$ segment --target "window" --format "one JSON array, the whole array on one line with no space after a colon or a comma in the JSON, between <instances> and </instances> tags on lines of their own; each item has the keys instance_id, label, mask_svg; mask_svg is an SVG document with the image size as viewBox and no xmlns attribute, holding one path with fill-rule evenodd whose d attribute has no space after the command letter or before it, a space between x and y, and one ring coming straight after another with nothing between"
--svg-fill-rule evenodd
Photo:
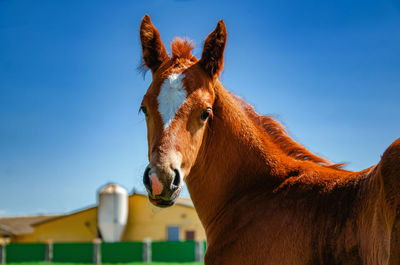
<instances>
[{"instance_id":1,"label":"window","mask_svg":"<svg viewBox=\"0 0 400 265\"><path fill-rule=\"evenodd\" d=\"M167 229L167 240L170 241L179 241L179 226L168 226Z\"/></svg>"}]
</instances>

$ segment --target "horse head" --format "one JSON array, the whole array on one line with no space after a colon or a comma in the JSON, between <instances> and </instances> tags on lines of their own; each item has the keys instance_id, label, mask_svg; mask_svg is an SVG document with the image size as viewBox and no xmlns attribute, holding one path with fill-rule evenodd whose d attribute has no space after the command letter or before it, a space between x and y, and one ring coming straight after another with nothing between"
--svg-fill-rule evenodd
<instances>
[{"instance_id":1,"label":"horse head","mask_svg":"<svg viewBox=\"0 0 400 265\"><path fill-rule=\"evenodd\" d=\"M149 199L152 204L161 207L167 207L173 205L182 190L183 181L190 171L195 162L201 146L207 126L213 116L213 106L215 99L214 86L218 76L223 67L223 58L227 35L225 24L222 20L218 22L217 26L206 38L201 58L197 60L191 53L193 47L189 41L176 39L172 42L172 52L170 58L162 42L158 31L151 22L150 18L147 14L141 22L140 33L144 66L150 69L152 73L152 82L143 98L140 109L146 117L148 145L148 154L149 164L146 168L143 177L143 182L147 190Z\"/></svg>"}]
</instances>

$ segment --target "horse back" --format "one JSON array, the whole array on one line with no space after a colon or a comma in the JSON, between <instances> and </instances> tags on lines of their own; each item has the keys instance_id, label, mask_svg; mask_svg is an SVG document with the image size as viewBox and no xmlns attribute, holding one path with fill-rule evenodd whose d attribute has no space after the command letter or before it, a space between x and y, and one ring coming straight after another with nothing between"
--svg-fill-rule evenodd
<instances>
[{"instance_id":1,"label":"horse back","mask_svg":"<svg viewBox=\"0 0 400 265\"><path fill-rule=\"evenodd\" d=\"M393 204L400 202L400 138L394 142L390 145L384 153L380 162L380 173L381 173L385 189L387 193L387 199Z\"/></svg>"},{"instance_id":2,"label":"horse back","mask_svg":"<svg viewBox=\"0 0 400 265\"><path fill-rule=\"evenodd\" d=\"M394 265L400 264L400 137L388 147L382 156L381 160L368 174L369 183L362 199L364 205L360 217L360 228L361 250L362 248L365 256L370 256L369 253L380 253L380 255L371 256L366 260L372 260L372 264L387 264ZM386 260L387 263L381 262Z\"/></svg>"},{"instance_id":3,"label":"horse back","mask_svg":"<svg viewBox=\"0 0 400 265\"><path fill-rule=\"evenodd\" d=\"M383 184L385 195L385 199L387 203L387 207L389 212L389 218L394 218L394 222L391 235L390 250L390 265L400 264L400 137L390 145L385 151L379 164L379 171L381 179Z\"/></svg>"}]
</instances>

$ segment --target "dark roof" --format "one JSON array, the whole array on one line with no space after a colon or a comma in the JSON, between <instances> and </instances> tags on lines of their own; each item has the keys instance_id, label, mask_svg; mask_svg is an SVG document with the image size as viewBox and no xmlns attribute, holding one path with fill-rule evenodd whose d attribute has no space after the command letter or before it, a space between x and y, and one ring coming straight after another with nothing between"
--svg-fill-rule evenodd
<instances>
[{"instance_id":1,"label":"dark roof","mask_svg":"<svg viewBox=\"0 0 400 265\"><path fill-rule=\"evenodd\" d=\"M10 229L4 226L0 225L0 237L1 235L5 236L3 235L7 236L11 236L13 234L8 230Z\"/></svg>"},{"instance_id":2,"label":"dark roof","mask_svg":"<svg viewBox=\"0 0 400 265\"><path fill-rule=\"evenodd\" d=\"M12 217L0 217L0 233L9 235L13 235L26 234L33 233L33 230L32 225L37 222L39 222L56 217L53 215L51 216L34 216Z\"/></svg>"}]
</instances>

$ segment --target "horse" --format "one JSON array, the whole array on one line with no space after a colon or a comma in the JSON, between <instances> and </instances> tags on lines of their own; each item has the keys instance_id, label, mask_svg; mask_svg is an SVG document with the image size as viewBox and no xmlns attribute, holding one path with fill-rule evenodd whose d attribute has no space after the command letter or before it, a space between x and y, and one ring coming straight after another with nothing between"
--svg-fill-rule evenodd
<instances>
[{"instance_id":1,"label":"horse","mask_svg":"<svg viewBox=\"0 0 400 265\"><path fill-rule=\"evenodd\" d=\"M144 171L143 180L150 202L159 207L171 207L179 196L185 181L197 213L206 232L207 248L204 259L206 265L228 264L253 265L264 264L303 265L332 264L353 265L400 264L399 228L400 182L400 139L396 140L384 153L378 164L359 172L346 171L341 164L333 164L329 161L312 153L289 136L281 124L271 117L260 115L244 100L228 91L220 83L219 78L224 62L224 52L227 39L227 30L224 22L220 20L215 29L206 37L200 60L192 55L193 44L188 40L175 38L171 44L172 51L169 57L158 31L146 14L140 24L140 37L144 67L151 70L152 81L142 100L140 109L145 115L147 130L149 164Z\"/></svg>"}]
</instances>

